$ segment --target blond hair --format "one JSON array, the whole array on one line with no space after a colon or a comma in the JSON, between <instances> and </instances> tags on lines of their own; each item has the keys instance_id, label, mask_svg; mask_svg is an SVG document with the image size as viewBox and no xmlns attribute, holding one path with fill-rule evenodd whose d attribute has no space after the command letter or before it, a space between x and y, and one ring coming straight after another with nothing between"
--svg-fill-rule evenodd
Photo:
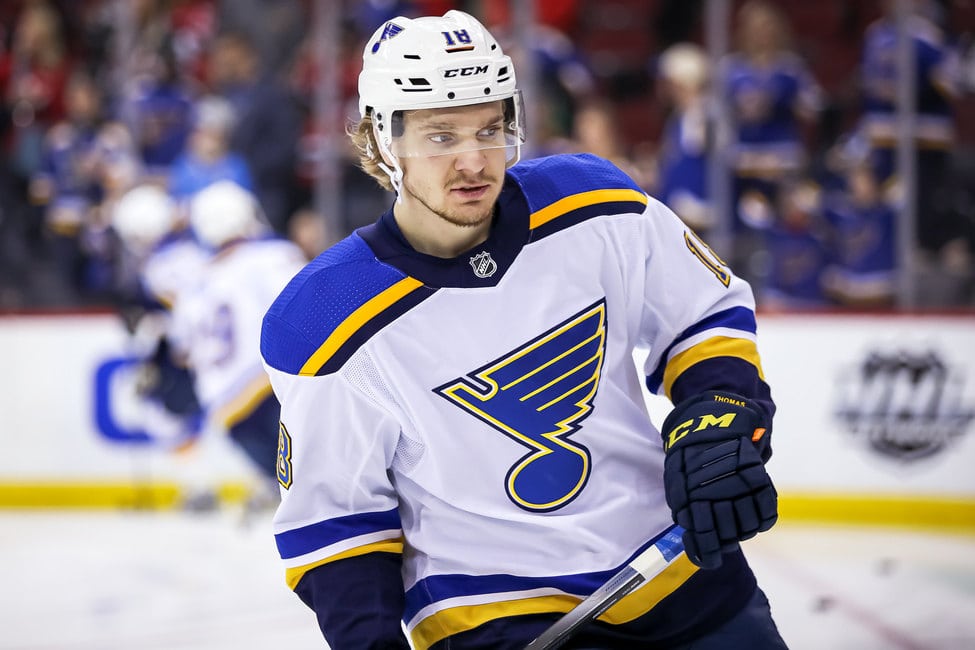
<instances>
[{"instance_id":1,"label":"blond hair","mask_svg":"<svg viewBox=\"0 0 975 650\"><path fill-rule=\"evenodd\" d=\"M361 169L375 180L384 189L391 192L394 188L388 176L379 166L383 161L373 131L373 124L371 114L366 114L356 123L349 124L346 131L359 157L359 165Z\"/></svg>"}]
</instances>

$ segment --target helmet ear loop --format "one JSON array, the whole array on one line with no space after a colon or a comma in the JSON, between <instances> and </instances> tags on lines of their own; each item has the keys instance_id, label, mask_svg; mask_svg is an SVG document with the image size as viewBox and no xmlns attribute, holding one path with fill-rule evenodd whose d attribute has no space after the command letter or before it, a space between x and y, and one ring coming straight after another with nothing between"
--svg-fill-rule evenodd
<instances>
[{"instance_id":1,"label":"helmet ear loop","mask_svg":"<svg viewBox=\"0 0 975 650\"><path fill-rule=\"evenodd\" d=\"M397 197L397 202L402 203L402 194L401 189L402 185L403 173L397 159L390 150L385 140L379 130L376 122L374 120L373 125L373 138L377 146L381 161L377 161L377 165L389 178ZM368 148L368 153L372 154L371 142Z\"/></svg>"}]
</instances>

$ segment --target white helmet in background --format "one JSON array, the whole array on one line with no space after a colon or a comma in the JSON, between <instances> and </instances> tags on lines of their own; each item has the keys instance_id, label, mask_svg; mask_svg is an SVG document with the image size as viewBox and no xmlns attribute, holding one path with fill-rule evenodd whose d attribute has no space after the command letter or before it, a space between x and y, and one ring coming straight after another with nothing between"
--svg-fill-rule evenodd
<instances>
[{"instance_id":1,"label":"white helmet in background","mask_svg":"<svg viewBox=\"0 0 975 650\"><path fill-rule=\"evenodd\" d=\"M710 75L710 62L706 52L694 43L684 42L673 45L663 52L659 61L659 68L661 76L674 83L696 89L702 89L707 85Z\"/></svg>"},{"instance_id":2,"label":"white helmet in background","mask_svg":"<svg viewBox=\"0 0 975 650\"><path fill-rule=\"evenodd\" d=\"M383 158L390 164L381 166L399 193L403 172L396 158L438 155L488 148L505 148L509 166L520 158L520 146L525 140L523 112L513 65L492 35L472 16L459 10L450 10L441 17L394 18L378 28L366 43L358 86L360 116L372 115L374 135ZM398 140L403 134L403 111L456 107L492 102L503 101L504 127L496 138L462 145L446 151L409 149Z\"/></svg>"},{"instance_id":3,"label":"white helmet in background","mask_svg":"<svg viewBox=\"0 0 975 650\"><path fill-rule=\"evenodd\" d=\"M125 246L137 254L141 255L147 253L159 243L163 238L174 230L177 222L177 205L162 188L152 185L140 185L129 190L117 202L112 213L112 226Z\"/></svg>"},{"instance_id":4,"label":"white helmet in background","mask_svg":"<svg viewBox=\"0 0 975 650\"><path fill-rule=\"evenodd\" d=\"M262 218L258 202L252 193L232 181L224 180L212 183L194 194L190 201L189 210L190 226L197 239L204 245L217 250L226 244L236 240L256 237L267 231L267 226Z\"/></svg>"}]
</instances>

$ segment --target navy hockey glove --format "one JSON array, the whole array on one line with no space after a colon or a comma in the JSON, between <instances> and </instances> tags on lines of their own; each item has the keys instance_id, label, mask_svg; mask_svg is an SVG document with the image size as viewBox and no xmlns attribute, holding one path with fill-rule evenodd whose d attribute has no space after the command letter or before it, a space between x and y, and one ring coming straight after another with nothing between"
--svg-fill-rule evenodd
<instances>
[{"instance_id":1,"label":"navy hockey glove","mask_svg":"<svg viewBox=\"0 0 975 650\"><path fill-rule=\"evenodd\" d=\"M662 432L666 454L664 473L665 495L676 522L686 529L683 537L687 556L701 568L717 568L722 562L721 554L738 549L738 543L770 528L777 520L777 494L763 464L772 454L769 443L771 423L758 408L750 406L746 399L731 393L707 392L679 403L664 421Z\"/></svg>"}]
</instances>

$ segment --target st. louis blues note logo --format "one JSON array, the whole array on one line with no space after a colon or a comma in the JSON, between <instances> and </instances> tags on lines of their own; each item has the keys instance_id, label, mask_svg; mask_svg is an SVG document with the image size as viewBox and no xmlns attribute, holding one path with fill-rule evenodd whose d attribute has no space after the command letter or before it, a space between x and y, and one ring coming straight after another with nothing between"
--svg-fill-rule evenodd
<instances>
[{"instance_id":1,"label":"st. louis blues note logo","mask_svg":"<svg viewBox=\"0 0 975 650\"><path fill-rule=\"evenodd\" d=\"M403 28L389 21L385 26L379 40L373 44L371 51L374 53L378 52L383 42L395 36L404 30Z\"/></svg>"},{"instance_id":2,"label":"st. louis blues note logo","mask_svg":"<svg viewBox=\"0 0 975 650\"><path fill-rule=\"evenodd\" d=\"M563 507L575 498L585 486L591 471L591 460L588 448L569 439L571 435L579 430L582 422L592 411L605 353L606 335L606 304L600 300L534 340L477 370L434 390L439 394L527 448L529 452L517 460L508 471L505 480L505 489L510 499L521 508L535 512L551 511Z\"/></svg>"}]
</instances>

